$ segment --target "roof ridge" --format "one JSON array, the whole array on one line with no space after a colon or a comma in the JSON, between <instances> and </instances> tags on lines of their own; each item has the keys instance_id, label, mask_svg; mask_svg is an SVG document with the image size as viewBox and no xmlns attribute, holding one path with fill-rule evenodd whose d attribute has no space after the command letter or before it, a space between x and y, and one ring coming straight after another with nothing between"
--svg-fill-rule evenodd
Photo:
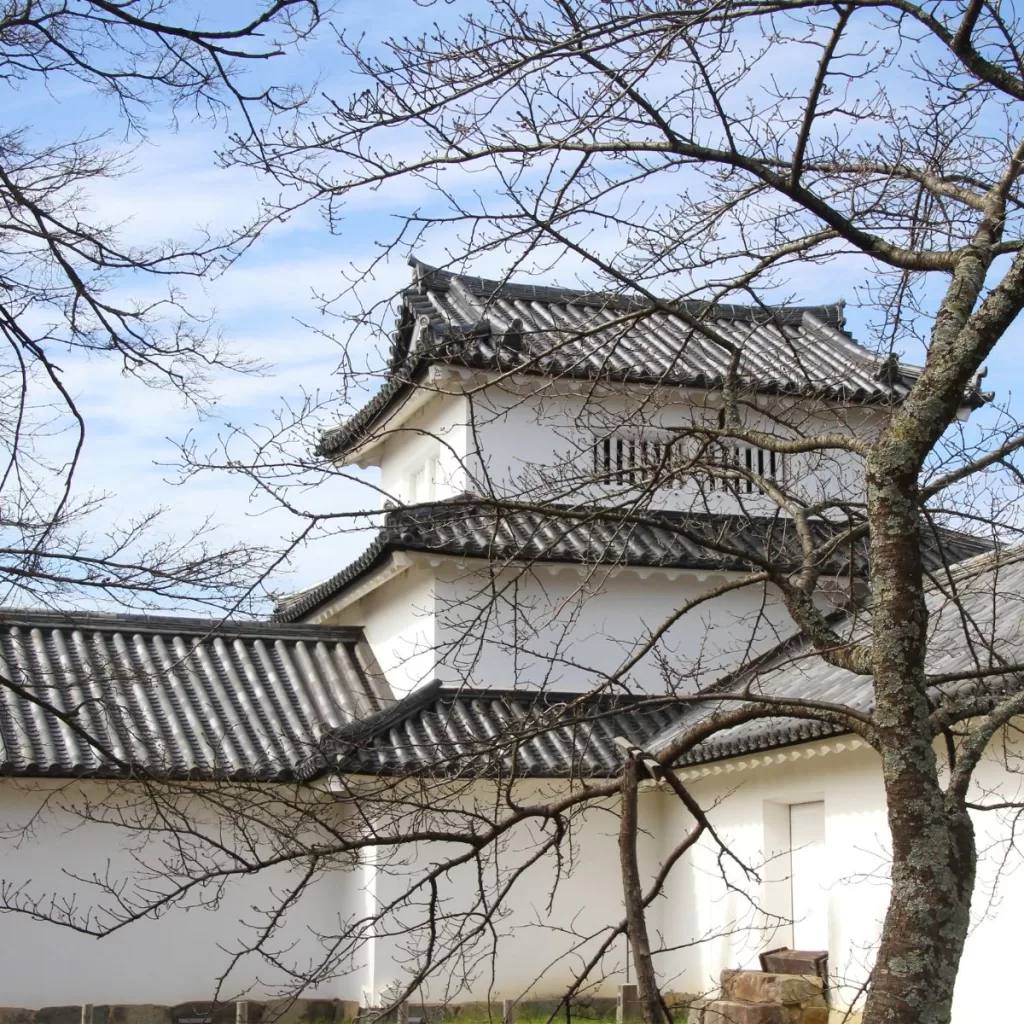
<instances>
[{"instance_id":1,"label":"roof ridge","mask_svg":"<svg viewBox=\"0 0 1024 1024\"><path fill-rule=\"evenodd\" d=\"M410 256L409 263L417 271L413 285L408 291L418 294L432 283L437 290L444 290L456 284L477 298L503 295L550 301L566 301L576 304L632 308L651 308L652 300L592 289L533 284L507 279L494 279L437 268ZM690 311L720 311L728 319L754 319L753 315L760 311L767 313L763 322L770 323L780 313L788 313L792 317L807 314L815 315L826 327L839 328L844 321L845 301L820 304L762 303L736 303L705 299L656 299L657 303Z\"/></svg>"},{"instance_id":2,"label":"roof ridge","mask_svg":"<svg viewBox=\"0 0 1024 1024\"><path fill-rule=\"evenodd\" d=\"M48 612L31 617L19 614L0 624L0 658L10 684L0 688L0 720L22 726L0 732L0 775L75 777L137 777L159 779L290 781L323 734L355 717L375 714L393 695L370 653L358 650L361 629L255 624L244 630L210 630L197 642L194 618ZM82 708L81 730L67 713ZM133 723L126 733L117 722L126 713ZM46 703L33 698L33 692L46 695Z\"/></svg>"},{"instance_id":3,"label":"roof ridge","mask_svg":"<svg viewBox=\"0 0 1024 1024\"><path fill-rule=\"evenodd\" d=\"M384 386L347 420L322 434L316 453L336 458L373 439L373 426L383 422L417 384L432 363L443 362L483 373L516 371L551 378L598 380L639 386L721 390L730 372L728 352L741 349L740 378L755 392L792 398L885 405L900 401L908 388L900 372L893 376L876 353L860 344L845 329L845 306L841 301L817 305L733 303L706 298L652 300L625 294L487 278L436 268L412 256L413 284L402 292L402 308ZM522 331L514 331L515 344L492 330L491 318L498 324L522 321L528 334L552 339L555 343L536 355L522 345ZM613 330L614 310L650 310L651 316L639 316L620 331ZM419 318L426 318L436 343L409 346ZM688 344L700 330L694 318L713 326L718 341ZM983 404L985 396L973 389L964 399L970 405ZM915 378L914 367L901 364L909 380ZM606 359L608 345L615 347L616 359ZM463 324L464 315L479 319Z\"/></svg>"}]
</instances>

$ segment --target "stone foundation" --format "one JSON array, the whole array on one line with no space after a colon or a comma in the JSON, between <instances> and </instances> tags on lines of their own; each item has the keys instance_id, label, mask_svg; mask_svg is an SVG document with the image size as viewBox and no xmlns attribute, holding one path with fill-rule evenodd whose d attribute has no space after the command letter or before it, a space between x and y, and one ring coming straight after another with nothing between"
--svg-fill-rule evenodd
<instances>
[{"instance_id":1,"label":"stone foundation","mask_svg":"<svg viewBox=\"0 0 1024 1024\"><path fill-rule=\"evenodd\" d=\"M251 1001L214 1004L207 1002L186 1003L172 1006L150 1004L80 1005L49 1007L34 1010L0 1006L0 1024L201 1024L333 1024L345 1024L356 1020L360 1011L358 1003L352 1001L303 999L284 1003Z\"/></svg>"},{"instance_id":2,"label":"stone foundation","mask_svg":"<svg viewBox=\"0 0 1024 1024\"><path fill-rule=\"evenodd\" d=\"M771 974L755 971L727 970L721 974L721 992L718 998L692 1005L688 1024L828 1024L829 1013L825 997L822 979L811 975L791 975Z\"/></svg>"}]
</instances>

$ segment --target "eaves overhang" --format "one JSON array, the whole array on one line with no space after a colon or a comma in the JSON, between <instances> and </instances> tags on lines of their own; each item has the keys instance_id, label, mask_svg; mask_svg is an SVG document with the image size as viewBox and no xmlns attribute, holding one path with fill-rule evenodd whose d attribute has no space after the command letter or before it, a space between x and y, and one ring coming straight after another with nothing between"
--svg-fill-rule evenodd
<instances>
[{"instance_id":1,"label":"eaves overhang","mask_svg":"<svg viewBox=\"0 0 1024 1024\"><path fill-rule=\"evenodd\" d=\"M780 571L801 566L802 549L792 521L783 516L752 516L671 511L653 512L644 518L622 517L600 507L525 509L484 503L468 494L442 502L387 511L378 537L358 559L326 581L281 602L274 613L276 621L294 621L308 618L367 574L378 569L391 552L416 553L440 559L479 559L488 565L557 564L713 572L748 571L768 556ZM986 540L946 530L937 530L926 535L923 551L927 564L940 566L980 554L992 547ZM849 546L837 549L818 570L826 576L866 576L870 546L863 536ZM849 524L815 520L809 523L818 542L823 544Z\"/></svg>"}]
</instances>

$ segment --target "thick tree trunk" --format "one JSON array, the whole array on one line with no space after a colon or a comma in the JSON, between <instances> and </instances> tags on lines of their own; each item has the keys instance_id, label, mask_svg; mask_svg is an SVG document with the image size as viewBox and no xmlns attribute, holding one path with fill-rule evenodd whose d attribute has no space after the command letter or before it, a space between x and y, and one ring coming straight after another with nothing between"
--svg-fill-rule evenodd
<instances>
[{"instance_id":1,"label":"thick tree trunk","mask_svg":"<svg viewBox=\"0 0 1024 1024\"><path fill-rule=\"evenodd\" d=\"M864 1016L864 1024L949 1024L955 980L967 933L975 871L975 845L972 825L965 810L947 810L935 778L910 764L922 760L920 750L905 758L900 750L885 751L883 758L893 850L891 895Z\"/></svg>"},{"instance_id":2,"label":"thick tree trunk","mask_svg":"<svg viewBox=\"0 0 1024 1024\"><path fill-rule=\"evenodd\" d=\"M946 797L940 784L929 719L925 667L927 619L920 551L917 478L919 457L914 444L896 434L881 441L869 457L867 471L869 517L871 526L874 642L871 656L876 702L875 716L892 842L892 890L864 1016L864 1024L946 1024L950 1018L953 989L966 935L975 873L975 846L972 826L965 809Z\"/></svg>"},{"instance_id":3,"label":"thick tree trunk","mask_svg":"<svg viewBox=\"0 0 1024 1024\"><path fill-rule=\"evenodd\" d=\"M635 758L629 757L624 765L619 842L620 860L628 935L634 963L638 995L646 1024L664 1024L664 1016L650 946L643 903L643 894L639 874L636 845L638 829L638 788L639 764Z\"/></svg>"}]
</instances>

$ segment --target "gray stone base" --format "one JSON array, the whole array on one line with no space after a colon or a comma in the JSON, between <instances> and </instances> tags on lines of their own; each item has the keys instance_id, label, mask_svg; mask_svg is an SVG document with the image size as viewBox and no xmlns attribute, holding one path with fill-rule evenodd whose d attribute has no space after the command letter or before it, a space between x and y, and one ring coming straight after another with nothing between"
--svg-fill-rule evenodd
<instances>
[{"instance_id":1,"label":"gray stone base","mask_svg":"<svg viewBox=\"0 0 1024 1024\"><path fill-rule=\"evenodd\" d=\"M35 1010L0 1006L0 1024L346 1024L359 1018L360 1008L357 1002L340 1000L305 999L285 1002L267 1002L253 1001L213 1004L208 1001L187 1002L171 1006L151 1004L104 1004L48 1007Z\"/></svg>"}]
</instances>

